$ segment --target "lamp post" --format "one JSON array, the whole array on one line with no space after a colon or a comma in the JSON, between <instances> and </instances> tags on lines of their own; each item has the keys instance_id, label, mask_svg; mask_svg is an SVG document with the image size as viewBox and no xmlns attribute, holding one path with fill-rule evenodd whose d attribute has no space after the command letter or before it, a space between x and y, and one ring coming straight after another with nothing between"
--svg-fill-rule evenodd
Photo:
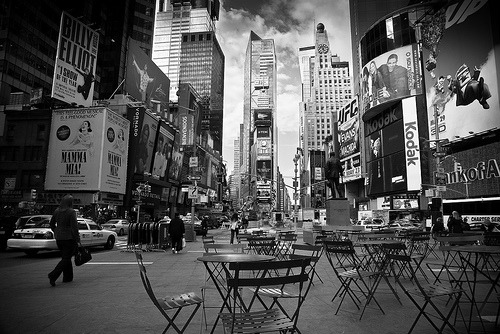
<instances>
[{"instance_id":1,"label":"lamp post","mask_svg":"<svg viewBox=\"0 0 500 334\"><path fill-rule=\"evenodd\" d=\"M294 223L296 229L297 224L298 214L297 205L298 191L297 193L298 181L298 163L301 157L302 149L298 147L295 155L293 159L294 165L294 176L293 180L294 194Z\"/></svg>"}]
</instances>

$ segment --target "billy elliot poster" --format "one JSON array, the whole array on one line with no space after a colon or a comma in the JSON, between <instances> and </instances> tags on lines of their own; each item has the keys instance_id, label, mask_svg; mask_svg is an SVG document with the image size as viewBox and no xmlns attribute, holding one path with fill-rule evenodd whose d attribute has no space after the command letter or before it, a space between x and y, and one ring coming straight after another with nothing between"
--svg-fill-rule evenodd
<instances>
[{"instance_id":1,"label":"billy elliot poster","mask_svg":"<svg viewBox=\"0 0 500 334\"><path fill-rule=\"evenodd\" d=\"M57 51L55 63L52 90L52 97L70 104L75 104L81 106L88 107L92 105L99 38L98 33L67 13L63 11L61 18Z\"/></svg>"},{"instance_id":2,"label":"billy elliot poster","mask_svg":"<svg viewBox=\"0 0 500 334\"><path fill-rule=\"evenodd\" d=\"M130 125L128 120L104 107L96 107L92 108L70 109L53 110L47 164L45 190L68 190L101 191L124 194L125 190L128 154L129 129Z\"/></svg>"}]
</instances>

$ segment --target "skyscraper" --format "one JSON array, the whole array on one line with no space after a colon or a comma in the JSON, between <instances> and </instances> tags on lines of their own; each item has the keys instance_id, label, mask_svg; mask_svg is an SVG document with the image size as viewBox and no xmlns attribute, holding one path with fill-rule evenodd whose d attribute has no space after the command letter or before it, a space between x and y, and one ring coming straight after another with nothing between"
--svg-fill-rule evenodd
<instances>
[{"instance_id":1,"label":"skyscraper","mask_svg":"<svg viewBox=\"0 0 500 334\"><path fill-rule=\"evenodd\" d=\"M319 156L324 156L324 153L317 153L326 151L325 143L335 136L334 126L337 119L337 111L352 98L351 78L349 74L349 63L340 60L337 55L332 53L326 29L323 24L319 23L316 28L315 37L315 46L299 48L299 62L302 85L302 100L299 106L300 110L300 144L303 151L303 160L306 165L303 169L310 169L311 184L319 180L313 168L323 168L318 165L320 161Z\"/></svg>"},{"instance_id":2,"label":"skyscraper","mask_svg":"<svg viewBox=\"0 0 500 334\"><path fill-rule=\"evenodd\" d=\"M213 31L205 31L205 32L189 33L182 34L180 65L179 80L180 83L190 83L200 96L203 108L201 118L201 129L210 131L214 142L214 149L222 153L223 113L224 71L225 58Z\"/></svg>"},{"instance_id":3,"label":"skyscraper","mask_svg":"<svg viewBox=\"0 0 500 334\"><path fill-rule=\"evenodd\" d=\"M170 90L170 99L175 102L177 101L177 92L179 85L179 77L181 62L181 52L182 34L186 33L203 32L215 32L215 21L218 20L220 3L219 0L160 0L158 3L156 21L153 43L152 59L157 65L169 78L171 83Z\"/></svg>"},{"instance_id":4,"label":"skyscraper","mask_svg":"<svg viewBox=\"0 0 500 334\"><path fill-rule=\"evenodd\" d=\"M247 46L244 70L244 115L243 119L242 154L243 158L241 162L242 184L242 196L255 195L261 206L260 212L271 212L271 195L275 190L275 183L277 176L277 159L278 155L277 146L276 108L277 96L277 66L274 39L262 39L252 31ZM255 194L251 193L250 187L251 181L255 181Z\"/></svg>"}]
</instances>

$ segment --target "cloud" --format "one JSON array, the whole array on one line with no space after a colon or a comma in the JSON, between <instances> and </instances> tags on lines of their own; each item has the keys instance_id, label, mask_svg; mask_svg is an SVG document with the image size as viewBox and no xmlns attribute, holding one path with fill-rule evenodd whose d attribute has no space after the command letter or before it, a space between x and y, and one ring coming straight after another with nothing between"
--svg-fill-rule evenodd
<instances>
[{"instance_id":1,"label":"cloud","mask_svg":"<svg viewBox=\"0 0 500 334\"><path fill-rule=\"evenodd\" d=\"M277 106L279 134L278 144L284 148L279 150L279 165L283 175L292 175L293 166L291 167L290 161L295 153L295 148L298 144L299 114L299 104L301 97L301 87L298 63L298 48L314 45L314 32L318 23L322 22L327 30L332 52L337 53L343 61L351 61L349 8L347 0L338 1L324 0L301 1L297 0L283 0L242 2L246 9L236 8L238 1L234 2L227 0L221 5L220 19L217 23L217 35L222 49L225 55L225 73L223 155L228 162L228 170L233 171L234 140L239 136L239 124L243 122L243 96L245 55L251 30L264 39L274 39L277 57L278 79L278 89ZM286 149L290 145L290 150Z\"/></svg>"}]
</instances>

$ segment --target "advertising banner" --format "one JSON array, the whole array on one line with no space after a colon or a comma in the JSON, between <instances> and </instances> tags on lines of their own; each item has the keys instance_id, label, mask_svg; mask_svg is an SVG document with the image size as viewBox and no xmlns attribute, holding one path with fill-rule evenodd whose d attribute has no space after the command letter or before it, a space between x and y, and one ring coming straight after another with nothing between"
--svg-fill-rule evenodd
<instances>
[{"instance_id":1,"label":"advertising banner","mask_svg":"<svg viewBox=\"0 0 500 334\"><path fill-rule=\"evenodd\" d=\"M128 41L127 64L125 86L125 91L139 101L145 102L148 107L151 107L151 101L156 102L168 107L169 98L170 80L144 52L136 41L130 38Z\"/></svg>"},{"instance_id":2,"label":"advertising banner","mask_svg":"<svg viewBox=\"0 0 500 334\"><path fill-rule=\"evenodd\" d=\"M254 125L257 126L270 126L272 122L272 110L270 109L255 109L254 112Z\"/></svg>"},{"instance_id":3,"label":"advertising banner","mask_svg":"<svg viewBox=\"0 0 500 334\"><path fill-rule=\"evenodd\" d=\"M174 142L170 164L168 171L168 177L169 179L174 181L178 181L180 177L180 172L182 168L183 156L183 152L180 151L180 147L178 141L179 140L174 140Z\"/></svg>"},{"instance_id":4,"label":"advertising banner","mask_svg":"<svg viewBox=\"0 0 500 334\"><path fill-rule=\"evenodd\" d=\"M156 142L155 148L155 152L153 163L152 173L152 177L159 179L163 181L169 181L166 172L168 169L168 165L171 159L172 155L173 144L175 136L175 130L168 124L164 122L161 122Z\"/></svg>"},{"instance_id":5,"label":"advertising banner","mask_svg":"<svg viewBox=\"0 0 500 334\"><path fill-rule=\"evenodd\" d=\"M257 136L257 138L269 138L271 137L270 132L270 128L267 126L260 126L256 128Z\"/></svg>"},{"instance_id":6,"label":"advertising banner","mask_svg":"<svg viewBox=\"0 0 500 334\"><path fill-rule=\"evenodd\" d=\"M158 127L158 120L149 113L144 107L140 106L141 107L127 107L127 117L130 121L131 130L130 133L131 134L129 155L129 160L133 167L133 173L138 174L150 173L153 159L153 150L155 137Z\"/></svg>"},{"instance_id":7,"label":"advertising banner","mask_svg":"<svg viewBox=\"0 0 500 334\"><path fill-rule=\"evenodd\" d=\"M129 122L111 111L103 107L95 108L53 110L49 146L45 190L86 190L103 191L124 194L126 179Z\"/></svg>"},{"instance_id":8,"label":"advertising banner","mask_svg":"<svg viewBox=\"0 0 500 334\"><path fill-rule=\"evenodd\" d=\"M462 0L454 3L437 15L444 15L445 29L437 44L428 45L424 44L423 56L427 61L427 68L431 71L425 71L426 92L430 135L431 139L435 139L435 120L438 122L439 139L447 139L451 141L458 137L462 137L500 127L498 72L499 45L494 43L495 39L492 35L492 0L480 1ZM437 48L440 52L431 57L429 48ZM423 32L429 26L424 21Z\"/></svg>"},{"instance_id":9,"label":"advertising banner","mask_svg":"<svg viewBox=\"0 0 500 334\"><path fill-rule=\"evenodd\" d=\"M257 147L257 154L258 158L260 156L271 157L272 153L271 146L272 146L271 141L270 139L258 139L256 149Z\"/></svg>"},{"instance_id":10,"label":"advertising banner","mask_svg":"<svg viewBox=\"0 0 500 334\"><path fill-rule=\"evenodd\" d=\"M340 159L343 159L360 152L359 139L359 116L358 101L356 97L338 111L338 139L340 146Z\"/></svg>"},{"instance_id":11,"label":"advertising banner","mask_svg":"<svg viewBox=\"0 0 500 334\"><path fill-rule=\"evenodd\" d=\"M106 114L104 128L106 135L103 141L103 159L100 180L100 191L121 194L125 194L126 190L126 182L128 158L128 153L130 126L129 120L107 109L105 113Z\"/></svg>"},{"instance_id":12,"label":"advertising banner","mask_svg":"<svg viewBox=\"0 0 500 334\"><path fill-rule=\"evenodd\" d=\"M422 81L422 73L420 63L418 44L409 45L390 51L379 56L368 62L363 68L361 72L361 88L362 108L364 114L371 108L384 103L406 97L420 94L423 92Z\"/></svg>"},{"instance_id":13,"label":"advertising banner","mask_svg":"<svg viewBox=\"0 0 500 334\"><path fill-rule=\"evenodd\" d=\"M186 114L180 114L179 116L180 130L180 145L182 146L186 146L193 145L194 143L194 115Z\"/></svg>"},{"instance_id":14,"label":"advertising banner","mask_svg":"<svg viewBox=\"0 0 500 334\"><path fill-rule=\"evenodd\" d=\"M349 182L353 180L359 179L362 177L361 170L361 158L360 160L361 153L357 153L355 154L348 157L350 158L342 159L341 162L343 167L344 173L344 174L341 179L341 182L346 183L344 182Z\"/></svg>"},{"instance_id":15,"label":"advertising banner","mask_svg":"<svg viewBox=\"0 0 500 334\"><path fill-rule=\"evenodd\" d=\"M403 111L403 118L404 138L405 148L406 170L407 190L409 191L420 190L422 181L421 174L421 165L419 141L419 133L417 116L416 103L415 97L405 99L402 101Z\"/></svg>"},{"instance_id":16,"label":"advertising banner","mask_svg":"<svg viewBox=\"0 0 500 334\"><path fill-rule=\"evenodd\" d=\"M272 179L272 161L270 160L257 160L256 163L256 168L258 180L268 182Z\"/></svg>"},{"instance_id":17,"label":"advertising banner","mask_svg":"<svg viewBox=\"0 0 500 334\"><path fill-rule=\"evenodd\" d=\"M70 104L87 107L92 106L94 88L93 83L95 79L96 67L99 39L98 33L64 11L61 16L60 27L57 50L57 56L55 62L51 97L52 97Z\"/></svg>"}]
</instances>

